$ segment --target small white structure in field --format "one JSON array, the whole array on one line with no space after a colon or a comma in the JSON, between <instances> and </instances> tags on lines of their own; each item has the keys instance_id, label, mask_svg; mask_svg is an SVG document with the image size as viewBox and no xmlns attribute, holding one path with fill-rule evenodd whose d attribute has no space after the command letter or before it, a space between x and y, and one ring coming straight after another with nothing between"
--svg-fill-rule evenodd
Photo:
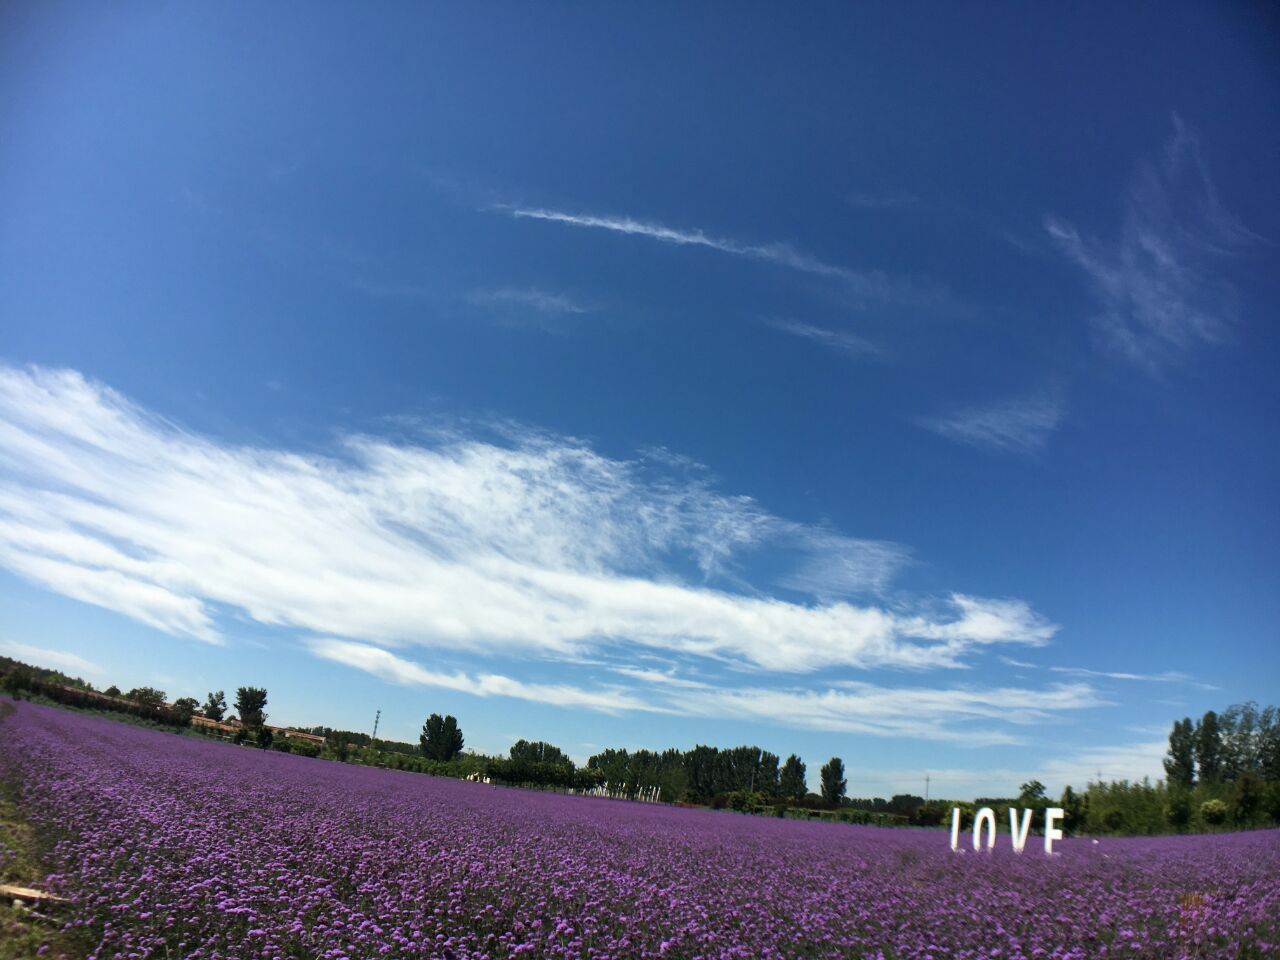
<instances>
[{"instance_id":1,"label":"small white structure in field","mask_svg":"<svg viewBox=\"0 0 1280 960\"><path fill-rule=\"evenodd\" d=\"M996 841L996 814L990 807L982 807L975 813L972 830L972 849L979 852L983 847L983 835L985 830L985 848L989 851L994 849ZM1033 811L1025 808L1019 821L1018 811L1009 807L1011 844L1015 853L1022 853L1029 833ZM1065 817L1063 808L1051 807L1045 809L1043 837L1045 855L1053 855L1053 841L1063 839L1064 833L1055 825ZM961 809L953 806L950 839L950 846L953 851L960 852L959 838L961 815Z\"/></svg>"}]
</instances>

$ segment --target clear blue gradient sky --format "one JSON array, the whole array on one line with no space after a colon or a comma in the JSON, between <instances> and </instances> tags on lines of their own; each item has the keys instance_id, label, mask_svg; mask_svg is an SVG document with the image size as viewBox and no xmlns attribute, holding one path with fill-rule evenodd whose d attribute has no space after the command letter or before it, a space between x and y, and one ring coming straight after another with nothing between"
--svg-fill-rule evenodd
<instances>
[{"instance_id":1,"label":"clear blue gradient sky","mask_svg":"<svg viewBox=\"0 0 1280 960\"><path fill-rule=\"evenodd\" d=\"M842 755L854 796L921 790L928 771L934 796L1006 793L1033 775L1057 789L1093 776L1156 776L1170 721L1280 690L1279 195L1280 46L1275 11L1264 4L954 8L730 6L388 5L374 15L352 4L10 4L0 16L0 311L0 651L125 686L153 683L176 695L265 684L273 720L368 729L380 707L383 734L412 740L427 712L455 713L473 749L502 752L517 737L550 739L581 761L601 747L754 743L819 764Z\"/></svg>"}]
</instances>

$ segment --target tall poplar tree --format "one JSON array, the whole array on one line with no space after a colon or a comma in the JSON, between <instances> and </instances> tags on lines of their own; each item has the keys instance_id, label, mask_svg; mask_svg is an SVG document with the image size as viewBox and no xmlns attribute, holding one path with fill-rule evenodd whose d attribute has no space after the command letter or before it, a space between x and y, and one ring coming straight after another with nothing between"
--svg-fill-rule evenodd
<instances>
[{"instance_id":1,"label":"tall poplar tree","mask_svg":"<svg viewBox=\"0 0 1280 960\"><path fill-rule=\"evenodd\" d=\"M1211 710L1206 712L1195 728L1195 751L1199 777L1202 782L1214 783L1221 780L1223 753L1221 732L1217 714Z\"/></svg>"},{"instance_id":2,"label":"tall poplar tree","mask_svg":"<svg viewBox=\"0 0 1280 960\"><path fill-rule=\"evenodd\" d=\"M1196 737L1191 718L1185 718L1174 722L1169 738L1169 748L1163 763L1167 778L1169 784L1188 788L1193 785L1195 776Z\"/></svg>"},{"instance_id":3,"label":"tall poplar tree","mask_svg":"<svg viewBox=\"0 0 1280 960\"><path fill-rule=\"evenodd\" d=\"M847 783L843 761L838 757L832 757L828 763L821 768L821 786L822 796L825 801L833 806L838 806L839 802L845 795L847 787Z\"/></svg>"},{"instance_id":4,"label":"tall poplar tree","mask_svg":"<svg viewBox=\"0 0 1280 960\"><path fill-rule=\"evenodd\" d=\"M802 760L796 755L792 754L786 760L780 774L780 793L785 799L802 800L807 794L806 767Z\"/></svg>"}]
</instances>

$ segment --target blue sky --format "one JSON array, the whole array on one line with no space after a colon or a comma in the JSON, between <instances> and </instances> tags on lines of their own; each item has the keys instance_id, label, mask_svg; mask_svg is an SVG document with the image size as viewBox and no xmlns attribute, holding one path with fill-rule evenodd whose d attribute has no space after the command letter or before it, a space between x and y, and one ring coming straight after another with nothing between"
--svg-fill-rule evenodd
<instances>
[{"instance_id":1,"label":"blue sky","mask_svg":"<svg viewBox=\"0 0 1280 960\"><path fill-rule=\"evenodd\" d=\"M411 740L428 712L455 713L473 749L501 752L517 737L550 739L581 760L602 747L754 743L819 764L842 755L855 796L909 791L964 796L1106 776L1156 776L1169 722L1245 699L1274 700L1280 678L1278 276L1276 23L1260 8L1172 4L1158 10L896 9L725 7L393 6L372 19L341 5L8 5L0 29L0 130L0 650L109 682L159 685L174 695L265 684L273 720L368 729Z\"/></svg>"}]
</instances>

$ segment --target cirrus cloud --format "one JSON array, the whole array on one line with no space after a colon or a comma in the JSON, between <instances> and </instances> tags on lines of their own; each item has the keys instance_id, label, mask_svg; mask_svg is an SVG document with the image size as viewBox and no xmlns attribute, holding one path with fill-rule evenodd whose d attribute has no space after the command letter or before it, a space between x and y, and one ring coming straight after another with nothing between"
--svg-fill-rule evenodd
<instances>
[{"instance_id":1,"label":"cirrus cloud","mask_svg":"<svg viewBox=\"0 0 1280 960\"><path fill-rule=\"evenodd\" d=\"M604 456L580 441L500 424L501 440L479 440L473 424L415 444L366 435L342 435L330 454L228 444L181 428L74 371L0 366L0 565L42 587L119 613L169 634L221 644L229 615L299 634L311 654L393 681L607 712L649 711L690 716L754 716L783 725L946 739L945 718L961 721L977 742L1011 743L1017 736L995 729L994 710L1005 709L1004 724L1095 704L1089 686L1076 683L1020 692L857 687L827 679L811 688L794 679L823 670L962 668L983 648L1043 646L1058 629L1023 601L962 595L885 601L886 586L911 557L899 544L859 539L775 516L751 498L718 491L706 472L668 454L625 461ZM511 674L534 662L603 666L621 679L584 685L535 681ZM442 658L506 658L504 671L424 668L406 652L429 649ZM762 549L791 600L750 583L741 567ZM705 665L696 682L637 665L656 656ZM750 682L726 685L726 672Z\"/></svg>"}]
</instances>

